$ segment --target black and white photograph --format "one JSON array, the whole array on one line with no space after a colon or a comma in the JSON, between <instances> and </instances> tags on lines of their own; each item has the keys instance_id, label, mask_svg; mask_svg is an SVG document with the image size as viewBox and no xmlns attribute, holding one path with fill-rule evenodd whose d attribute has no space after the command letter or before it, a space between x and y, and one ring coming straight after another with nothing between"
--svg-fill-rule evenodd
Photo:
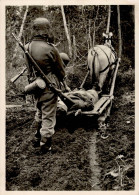
<instances>
[{"instance_id":1,"label":"black and white photograph","mask_svg":"<svg viewBox=\"0 0 139 195\"><path fill-rule=\"evenodd\" d=\"M135 170L136 172L135 159L135 39L136 19L135 15L136 5L130 1L126 4L109 4L108 1L101 4L92 3L88 4L86 0L83 4L62 4L58 3L42 4L23 4L7 4L3 6L5 17L3 20L5 24L5 66L5 83L5 140L4 144L5 152L5 175L4 179L6 192L19 191L71 191L100 192L102 191L135 192Z\"/></svg>"}]
</instances>

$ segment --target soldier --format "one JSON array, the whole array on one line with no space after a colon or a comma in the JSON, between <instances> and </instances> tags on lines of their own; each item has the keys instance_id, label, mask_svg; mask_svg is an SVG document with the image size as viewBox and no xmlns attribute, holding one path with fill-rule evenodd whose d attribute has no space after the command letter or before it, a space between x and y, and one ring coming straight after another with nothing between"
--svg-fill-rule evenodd
<instances>
[{"instance_id":1,"label":"soldier","mask_svg":"<svg viewBox=\"0 0 139 195\"><path fill-rule=\"evenodd\" d=\"M60 53L60 57L61 57L63 61L65 66L67 66L67 64L68 64L70 60L67 54L65 53Z\"/></svg>"},{"instance_id":2,"label":"soldier","mask_svg":"<svg viewBox=\"0 0 139 195\"><path fill-rule=\"evenodd\" d=\"M65 73L63 61L62 60L57 49L52 44L53 40L52 33L49 21L45 18L38 18L34 20L32 27L32 38L30 42L26 45L26 48L48 78L55 86L56 88L60 88L60 82L64 82ZM44 154L50 150L51 150L51 146L52 136L55 132L54 128L56 123L56 118L57 100L58 98L56 94L54 93L46 86L45 90L41 93L35 95L37 111L35 115L35 122L36 132L35 137L36 137L35 141L34 146L40 146L40 153ZM38 72L34 71L36 78L40 76ZM66 85L67 89L69 88ZM29 64L30 68L31 64ZM29 69L32 70L33 72L33 69Z\"/></svg>"}]
</instances>

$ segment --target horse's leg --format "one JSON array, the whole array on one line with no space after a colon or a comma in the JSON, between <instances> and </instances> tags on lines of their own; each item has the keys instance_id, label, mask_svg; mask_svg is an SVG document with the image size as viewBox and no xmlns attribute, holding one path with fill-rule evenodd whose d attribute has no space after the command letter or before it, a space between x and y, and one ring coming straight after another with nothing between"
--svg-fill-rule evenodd
<instances>
[{"instance_id":1,"label":"horse's leg","mask_svg":"<svg viewBox=\"0 0 139 195\"><path fill-rule=\"evenodd\" d=\"M102 88L107 77L108 71L105 72L100 74L99 79L99 84L98 84L101 90L102 90Z\"/></svg>"},{"instance_id":2,"label":"horse's leg","mask_svg":"<svg viewBox=\"0 0 139 195\"><path fill-rule=\"evenodd\" d=\"M98 78L99 75L97 73L98 72L96 68L96 55L94 51L95 50L90 50L88 54L88 56L87 63L90 75L92 88L96 89L96 81L97 83L99 79ZM95 75L97 74L97 76Z\"/></svg>"},{"instance_id":3,"label":"horse's leg","mask_svg":"<svg viewBox=\"0 0 139 195\"><path fill-rule=\"evenodd\" d=\"M92 50L89 50L87 61L87 65L89 72L91 80L92 83L93 71L93 64L94 58L94 54Z\"/></svg>"},{"instance_id":4,"label":"horse's leg","mask_svg":"<svg viewBox=\"0 0 139 195\"><path fill-rule=\"evenodd\" d=\"M99 60L97 55L95 55L93 66L93 70L94 74L93 77L94 75L94 88L98 91L102 90L101 89L99 85L100 75L99 73L100 69L100 65Z\"/></svg>"}]
</instances>

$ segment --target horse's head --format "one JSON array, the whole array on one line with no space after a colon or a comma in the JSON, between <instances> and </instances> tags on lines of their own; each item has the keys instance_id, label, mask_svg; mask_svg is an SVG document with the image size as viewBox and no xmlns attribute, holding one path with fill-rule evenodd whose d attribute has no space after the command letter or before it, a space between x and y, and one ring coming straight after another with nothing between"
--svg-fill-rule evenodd
<instances>
[{"instance_id":1,"label":"horse's head","mask_svg":"<svg viewBox=\"0 0 139 195\"><path fill-rule=\"evenodd\" d=\"M102 34L104 38L105 43L103 44L106 44L111 45L113 33L111 32L107 33L104 33Z\"/></svg>"}]
</instances>

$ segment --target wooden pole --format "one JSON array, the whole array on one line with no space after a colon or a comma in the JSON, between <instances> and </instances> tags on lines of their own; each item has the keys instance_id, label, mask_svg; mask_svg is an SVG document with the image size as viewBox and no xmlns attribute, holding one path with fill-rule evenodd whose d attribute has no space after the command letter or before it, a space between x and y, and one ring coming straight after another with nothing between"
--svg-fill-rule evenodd
<instances>
[{"instance_id":1,"label":"wooden pole","mask_svg":"<svg viewBox=\"0 0 139 195\"><path fill-rule=\"evenodd\" d=\"M71 41L69 33L67 26L66 17L65 16L64 9L63 5L61 5L61 9L63 20L65 31L68 42L69 52L70 59L72 56L72 52Z\"/></svg>"},{"instance_id":2,"label":"wooden pole","mask_svg":"<svg viewBox=\"0 0 139 195\"><path fill-rule=\"evenodd\" d=\"M112 100L114 96L113 97L115 85L116 79L117 74L119 66L121 59L122 47L121 32L120 17L120 10L119 6L117 6L118 20L118 29L119 45L119 49L118 58L119 56L117 63L115 67L115 69L111 85L110 94L109 93L110 99L110 104L106 110L106 114L103 115L105 116L100 117L101 122L102 121L105 121L106 117L111 115L110 114L110 113L112 105ZM110 14L109 13L107 27L106 33L110 32L109 31L110 18ZM110 11L110 8L109 9Z\"/></svg>"},{"instance_id":3,"label":"wooden pole","mask_svg":"<svg viewBox=\"0 0 139 195\"><path fill-rule=\"evenodd\" d=\"M118 19L118 33L119 45L118 60L117 64L116 65L115 71L113 77L113 79L110 91L110 95L113 95L114 91L115 83L118 69L120 61L121 61L122 50L122 46L121 31L120 16L120 9L119 5L117 5L117 9Z\"/></svg>"},{"instance_id":4,"label":"wooden pole","mask_svg":"<svg viewBox=\"0 0 139 195\"><path fill-rule=\"evenodd\" d=\"M116 78L118 69L119 68L120 58L119 58L115 68L115 72L114 73L112 82L110 92L110 96L113 95L114 91Z\"/></svg>"},{"instance_id":5,"label":"wooden pole","mask_svg":"<svg viewBox=\"0 0 139 195\"><path fill-rule=\"evenodd\" d=\"M89 72L88 70L83 81L79 88L80 89L82 89L86 81L89 74Z\"/></svg>"}]
</instances>

